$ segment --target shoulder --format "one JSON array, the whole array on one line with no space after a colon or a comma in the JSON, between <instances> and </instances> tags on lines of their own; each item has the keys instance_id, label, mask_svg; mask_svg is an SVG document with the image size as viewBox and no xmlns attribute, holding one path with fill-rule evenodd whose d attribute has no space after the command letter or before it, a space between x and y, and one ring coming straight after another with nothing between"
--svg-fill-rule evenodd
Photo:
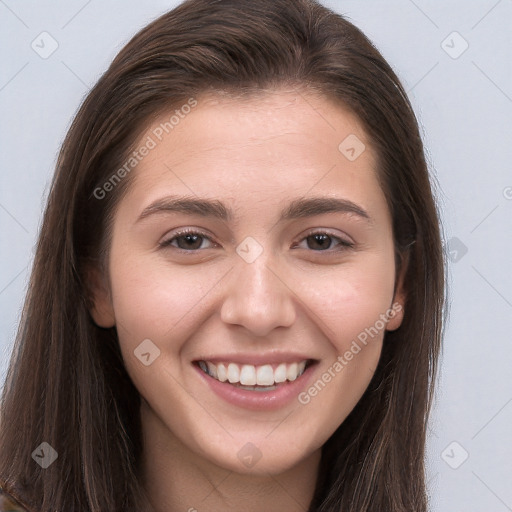
<instances>
[{"instance_id":1,"label":"shoulder","mask_svg":"<svg viewBox=\"0 0 512 512\"><path fill-rule=\"evenodd\" d=\"M28 512L26 508L22 507L15 499L0 488L0 512Z\"/></svg>"}]
</instances>

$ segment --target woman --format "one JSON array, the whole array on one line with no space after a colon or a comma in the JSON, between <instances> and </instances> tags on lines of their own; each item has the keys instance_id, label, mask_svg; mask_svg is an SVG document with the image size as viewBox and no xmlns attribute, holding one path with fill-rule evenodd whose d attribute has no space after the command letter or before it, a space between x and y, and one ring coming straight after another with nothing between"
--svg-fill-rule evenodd
<instances>
[{"instance_id":1,"label":"woman","mask_svg":"<svg viewBox=\"0 0 512 512\"><path fill-rule=\"evenodd\" d=\"M147 26L128 43L86 98L63 145L41 230L30 285L3 394L0 435L0 487L29 510L124 511L204 510L417 511L427 511L424 466L425 435L440 347L444 286L439 224L417 122L403 89L389 65L361 32L342 17L310 0L219 1L189 0Z\"/></svg>"}]
</instances>

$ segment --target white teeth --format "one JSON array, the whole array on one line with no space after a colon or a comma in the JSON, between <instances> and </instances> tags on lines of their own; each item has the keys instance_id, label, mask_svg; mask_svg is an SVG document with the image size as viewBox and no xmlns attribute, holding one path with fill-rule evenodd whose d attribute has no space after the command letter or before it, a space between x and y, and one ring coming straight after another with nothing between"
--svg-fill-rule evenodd
<instances>
[{"instance_id":1,"label":"white teeth","mask_svg":"<svg viewBox=\"0 0 512 512\"><path fill-rule=\"evenodd\" d=\"M231 363L227 364L223 363L216 364L209 361L199 361L198 365L203 371L220 382L224 382L228 381L232 384L238 384L242 386L265 386L270 387L288 380L290 382L295 380L304 373L307 361L303 361L299 363L295 362L290 364L281 363L274 369L272 365L268 364L257 366L247 364L240 366L235 363Z\"/></svg>"},{"instance_id":2,"label":"white teeth","mask_svg":"<svg viewBox=\"0 0 512 512\"><path fill-rule=\"evenodd\" d=\"M240 384L245 385L251 386L256 384L256 371L254 365L243 365L240 374Z\"/></svg>"},{"instance_id":3,"label":"white teeth","mask_svg":"<svg viewBox=\"0 0 512 512\"><path fill-rule=\"evenodd\" d=\"M217 379L222 382L225 382L227 379L227 371L225 365L221 363L222 364L217 365Z\"/></svg>"},{"instance_id":4,"label":"white teeth","mask_svg":"<svg viewBox=\"0 0 512 512\"><path fill-rule=\"evenodd\" d=\"M230 383L235 383L239 382L240 378L240 371L238 365L234 364L235 363L230 363L228 366L227 373L227 377Z\"/></svg>"},{"instance_id":5,"label":"white teeth","mask_svg":"<svg viewBox=\"0 0 512 512\"><path fill-rule=\"evenodd\" d=\"M218 378L218 375L216 366L212 363L211 362L207 362L208 372L212 377L217 378Z\"/></svg>"},{"instance_id":6,"label":"white teeth","mask_svg":"<svg viewBox=\"0 0 512 512\"><path fill-rule=\"evenodd\" d=\"M294 381L297 377L297 373L298 367L297 363L293 363L287 367L287 379L290 381Z\"/></svg>"},{"instance_id":7,"label":"white teeth","mask_svg":"<svg viewBox=\"0 0 512 512\"><path fill-rule=\"evenodd\" d=\"M286 381L287 371L286 364L282 362L276 369L274 373L274 379L276 383L281 383Z\"/></svg>"},{"instance_id":8,"label":"white teeth","mask_svg":"<svg viewBox=\"0 0 512 512\"><path fill-rule=\"evenodd\" d=\"M256 384L263 386L269 386L273 385L275 380L274 373L273 369L271 365L265 365L258 367L256 374Z\"/></svg>"}]
</instances>

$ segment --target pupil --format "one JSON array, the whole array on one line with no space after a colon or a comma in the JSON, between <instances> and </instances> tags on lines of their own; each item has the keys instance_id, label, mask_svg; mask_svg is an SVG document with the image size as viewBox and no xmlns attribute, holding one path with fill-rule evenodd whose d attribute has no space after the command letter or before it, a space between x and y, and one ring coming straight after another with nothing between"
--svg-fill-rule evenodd
<instances>
[{"instance_id":1,"label":"pupil","mask_svg":"<svg viewBox=\"0 0 512 512\"><path fill-rule=\"evenodd\" d=\"M201 235L187 234L182 237L186 240L185 245L187 245L186 249L190 249L192 247L190 246L194 244L195 241L197 244L197 240L201 237L199 236Z\"/></svg>"},{"instance_id":2,"label":"pupil","mask_svg":"<svg viewBox=\"0 0 512 512\"><path fill-rule=\"evenodd\" d=\"M308 238L313 238L318 245L322 248L326 248L329 246L329 242L327 241L331 238L327 235L323 234L315 234Z\"/></svg>"}]
</instances>

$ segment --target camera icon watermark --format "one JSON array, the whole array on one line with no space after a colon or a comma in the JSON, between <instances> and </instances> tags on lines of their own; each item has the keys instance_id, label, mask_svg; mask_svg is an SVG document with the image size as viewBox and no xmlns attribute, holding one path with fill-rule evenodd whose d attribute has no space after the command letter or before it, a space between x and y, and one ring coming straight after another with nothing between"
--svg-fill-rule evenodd
<instances>
[{"instance_id":1,"label":"camera icon watermark","mask_svg":"<svg viewBox=\"0 0 512 512\"><path fill-rule=\"evenodd\" d=\"M457 59L469 48L469 44L465 38L457 31L452 31L441 43L441 47L453 60Z\"/></svg>"},{"instance_id":2,"label":"camera icon watermark","mask_svg":"<svg viewBox=\"0 0 512 512\"><path fill-rule=\"evenodd\" d=\"M254 467L257 463L262 457L262 453L257 446L250 442L248 442L240 449L237 455L242 464L247 467L250 468Z\"/></svg>"},{"instance_id":3,"label":"camera icon watermark","mask_svg":"<svg viewBox=\"0 0 512 512\"><path fill-rule=\"evenodd\" d=\"M459 261L467 254L468 248L460 239L456 237L452 237L447 244L447 251L448 257L453 263L457 263Z\"/></svg>"},{"instance_id":4,"label":"camera icon watermark","mask_svg":"<svg viewBox=\"0 0 512 512\"><path fill-rule=\"evenodd\" d=\"M43 469L47 469L58 457L57 451L47 442L43 442L33 451L31 455L34 461L38 463Z\"/></svg>"},{"instance_id":5,"label":"camera icon watermark","mask_svg":"<svg viewBox=\"0 0 512 512\"><path fill-rule=\"evenodd\" d=\"M338 149L349 161L354 161L365 151L366 147L364 143L354 134L350 134L339 144Z\"/></svg>"},{"instance_id":6,"label":"camera icon watermark","mask_svg":"<svg viewBox=\"0 0 512 512\"><path fill-rule=\"evenodd\" d=\"M47 59L58 49L59 45L58 43L52 35L45 31L42 31L31 43L31 48L43 59Z\"/></svg>"},{"instance_id":7,"label":"camera icon watermark","mask_svg":"<svg viewBox=\"0 0 512 512\"><path fill-rule=\"evenodd\" d=\"M457 469L469 458L469 454L461 444L456 441L452 441L441 453L441 458L453 469Z\"/></svg>"},{"instance_id":8,"label":"camera icon watermark","mask_svg":"<svg viewBox=\"0 0 512 512\"><path fill-rule=\"evenodd\" d=\"M251 236L247 237L237 246L236 251L238 255L248 263L254 262L263 252L263 247Z\"/></svg>"},{"instance_id":9,"label":"camera icon watermark","mask_svg":"<svg viewBox=\"0 0 512 512\"><path fill-rule=\"evenodd\" d=\"M161 352L159 348L149 339L145 339L140 343L134 351L135 356L146 366L150 365L160 356Z\"/></svg>"}]
</instances>

